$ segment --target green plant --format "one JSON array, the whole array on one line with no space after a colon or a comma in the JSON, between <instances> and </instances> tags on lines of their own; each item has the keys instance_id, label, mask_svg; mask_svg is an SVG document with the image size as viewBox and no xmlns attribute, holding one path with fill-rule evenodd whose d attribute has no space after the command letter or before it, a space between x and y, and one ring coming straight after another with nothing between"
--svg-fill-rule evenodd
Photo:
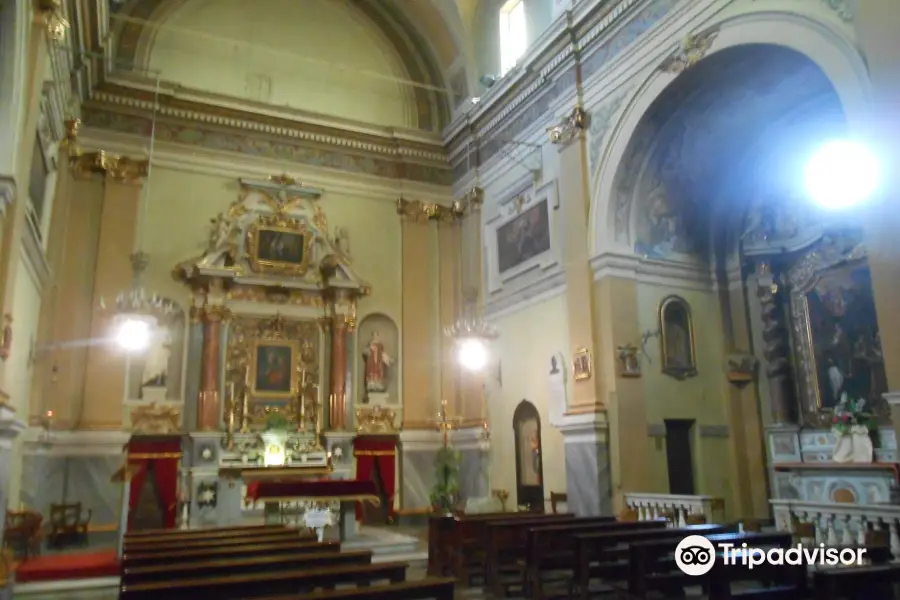
<instances>
[{"instance_id":1,"label":"green plant","mask_svg":"<svg viewBox=\"0 0 900 600\"><path fill-rule=\"evenodd\" d=\"M287 418L279 412L273 412L268 415L265 421L266 431L288 431L290 424Z\"/></svg>"},{"instance_id":2,"label":"green plant","mask_svg":"<svg viewBox=\"0 0 900 600\"><path fill-rule=\"evenodd\" d=\"M866 412L864 409L866 403L864 399L855 400L847 398L845 393L841 399L840 403L835 407L832 419L832 426L833 430L841 435L846 435L850 433L852 428L858 426L866 427L870 432L877 429L877 423L872 413Z\"/></svg>"},{"instance_id":3,"label":"green plant","mask_svg":"<svg viewBox=\"0 0 900 600\"><path fill-rule=\"evenodd\" d=\"M460 453L450 446L443 446L437 452L434 463L435 469L435 482L430 495L430 499L433 509L438 512L449 513L454 509L458 501L459 489Z\"/></svg>"}]
</instances>

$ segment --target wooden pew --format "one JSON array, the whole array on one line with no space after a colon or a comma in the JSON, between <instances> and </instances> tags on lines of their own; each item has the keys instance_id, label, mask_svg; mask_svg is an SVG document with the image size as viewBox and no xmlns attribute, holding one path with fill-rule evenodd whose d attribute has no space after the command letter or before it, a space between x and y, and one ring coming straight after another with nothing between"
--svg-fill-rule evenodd
<instances>
[{"instance_id":1,"label":"wooden pew","mask_svg":"<svg viewBox=\"0 0 900 600\"><path fill-rule=\"evenodd\" d=\"M340 552L341 547L339 542L295 541L284 541L275 543L236 545L208 548L191 549L180 551L171 551L164 553L124 553L122 559L122 568L132 568L146 566L171 564L175 562L194 562L208 560L259 556L276 556L286 554L302 553L309 554L326 552L333 553Z\"/></svg>"},{"instance_id":2,"label":"wooden pew","mask_svg":"<svg viewBox=\"0 0 900 600\"><path fill-rule=\"evenodd\" d=\"M900 582L900 564L856 567L846 567L817 570L813 575L814 600L842 600L846 599L875 600L895 600L898 596L895 591Z\"/></svg>"},{"instance_id":3,"label":"wooden pew","mask_svg":"<svg viewBox=\"0 0 900 600\"><path fill-rule=\"evenodd\" d=\"M528 530L532 527L575 522L576 518L572 515L551 515L553 514L509 520L485 521L481 529L479 541L484 549L484 559L482 568L484 573L485 586L493 590L501 589L501 578L505 569L517 570L516 561L524 555L527 541ZM615 516L589 517L584 523L615 522Z\"/></svg>"},{"instance_id":4,"label":"wooden pew","mask_svg":"<svg viewBox=\"0 0 900 600\"><path fill-rule=\"evenodd\" d=\"M138 542L148 542L169 540L205 539L224 538L235 536L257 535L289 529L283 525L266 525L264 526L251 526L227 528L184 530L171 530L164 532L166 530L152 530L126 533L124 539L126 544Z\"/></svg>"},{"instance_id":5,"label":"wooden pew","mask_svg":"<svg viewBox=\"0 0 900 600\"><path fill-rule=\"evenodd\" d=\"M590 582L593 577L608 577L621 580L626 579L628 568L627 545L635 542L659 539L679 540L689 535L705 535L730 532L733 527L718 525L698 525L681 528L651 529L641 528L632 530L612 532L592 532L575 535L575 553L573 585L583 599L590 598ZM594 561L600 562L595 566Z\"/></svg>"},{"instance_id":6,"label":"wooden pew","mask_svg":"<svg viewBox=\"0 0 900 600\"><path fill-rule=\"evenodd\" d=\"M147 582L186 579L258 572L262 571L269 572L326 566L371 564L372 552L367 550L350 552L288 553L277 555L262 555L189 562L176 562L140 567L130 567L123 569L120 583L130 585Z\"/></svg>"},{"instance_id":7,"label":"wooden pew","mask_svg":"<svg viewBox=\"0 0 900 600\"><path fill-rule=\"evenodd\" d=\"M680 539L664 538L630 543L628 549L627 589L630 595L642 599L652 592L666 592L689 583L693 585L719 585L717 593L730 594L731 581L757 579L767 582L782 582L797 592L805 588L805 570L801 565L799 570L780 569L772 575L758 566L751 571L739 567L721 565L721 557L712 571L725 570L731 573L711 573L706 576L692 577L684 574L675 563L674 551ZM769 533L719 534L705 535L717 548L721 544L731 544L738 549L743 543L756 548L789 548L792 544L792 535L786 532L767 532Z\"/></svg>"},{"instance_id":8,"label":"wooden pew","mask_svg":"<svg viewBox=\"0 0 900 600\"><path fill-rule=\"evenodd\" d=\"M293 594L295 598L306 598L309 592L318 589L332 590L338 585L344 584L369 585L379 582L399 583L405 581L408 563L393 562L367 565L353 565L292 570L189 579L177 579L121 586L119 600L216 600L243 600L268 596Z\"/></svg>"},{"instance_id":9,"label":"wooden pew","mask_svg":"<svg viewBox=\"0 0 900 600\"><path fill-rule=\"evenodd\" d=\"M327 591L322 591L304 595L303 600L453 600L455 579L451 578L429 578L424 580L366 587L354 589L346 589ZM299 600L297 595L289 596L267 597L258 600Z\"/></svg>"},{"instance_id":10,"label":"wooden pew","mask_svg":"<svg viewBox=\"0 0 900 600\"><path fill-rule=\"evenodd\" d=\"M252 543L259 544L284 541L307 541L315 539L314 535L307 532L294 529L286 529L282 531L254 535L194 540L177 540L162 542L125 543L123 551L127 553L144 553L159 552L164 553L174 551L201 548L219 547L231 545L251 544Z\"/></svg>"},{"instance_id":11,"label":"wooden pew","mask_svg":"<svg viewBox=\"0 0 900 600\"><path fill-rule=\"evenodd\" d=\"M539 512L501 512L499 513L466 514L451 516L433 516L429 518L428 541L429 548L428 571L429 576L441 576L451 574L465 581L469 576L468 571L481 570L484 544L482 533L484 523L488 521L501 520L531 519L542 516ZM573 513L552 516L575 518Z\"/></svg>"},{"instance_id":12,"label":"wooden pew","mask_svg":"<svg viewBox=\"0 0 900 600\"><path fill-rule=\"evenodd\" d=\"M667 519L640 522L632 521L610 521L593 522L580 519L571 522L530 528L527 533L526 556L523 565L522 589L529 590L532 599L542 599L544 595L544 572L551 570L568 570L570 575L573 571L572 566L575 560L575 534L598 532L611 532L644 529L666 529Z\"/></svg>"}]
</instances>

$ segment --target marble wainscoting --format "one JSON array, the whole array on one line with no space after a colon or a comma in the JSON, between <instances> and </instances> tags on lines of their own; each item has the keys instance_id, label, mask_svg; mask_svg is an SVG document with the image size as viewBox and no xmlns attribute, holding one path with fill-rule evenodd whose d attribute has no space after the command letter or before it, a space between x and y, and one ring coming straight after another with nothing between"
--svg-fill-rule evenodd
<instances>
[{"instance_id":1,"label":"marble wainscoting","mask_svg":"<svg viewBox=\"0 0 900 600\"><path fill-rule=\"evenodd\" d=\"M441 435L438 431L424 430L405 430L400 433L401 469L401 506L404 510L429 508L431 490L435 482L434 462L436 453L442 443ZM489 493L488 453L490 446L489 440L483 439L483 430L479 428L457 430L451 433L451 443L460 453L460 494L462 500L486 497Z\"/></svg>"},{"instance_id":2,"label":"marble wainscoting","mask_svg":"<svg viewBox=\"0 0 900 600\"><path fill-rule=\"evenodd\" d=\"M122 484L112 482L112 477L124 464L123 447L130 437L129 433L116 431L110 432L47 432L39 428L30 428L25 431L23 442L23 475L20 498L21 504L48 516L50 504L80 502L83 508L92 510L91 526L118 526L122 501Z\"/></svg>"},{"instance_id":3,"label":"marble wainscoting","mask_svg":"<svg viewBox=\"0 0 900 600\"><path fill-rule=\"evenodd\" d=\"M596 419L596 414L566 416L559 428L564 437L567 498L567 509L579 516L609 515L613 514L611 476L607 433L608 429L607 423Z\"/></svg>"},{"instance_id":4,"label":"marble wainscoting","mask_svg":"<svg viewBox=\"0 0 900 600\"><path fill-rule=\"evenodd\" d=\"M4 404L0 404L0 510L5 511L8 507L15 508L17 501L9 502L8 496L12 449L14 440L25 430L26 424L17 416L16 412ZM4 522L0 522L0 539L2 539Z\"/></svg>"}]
</instances>

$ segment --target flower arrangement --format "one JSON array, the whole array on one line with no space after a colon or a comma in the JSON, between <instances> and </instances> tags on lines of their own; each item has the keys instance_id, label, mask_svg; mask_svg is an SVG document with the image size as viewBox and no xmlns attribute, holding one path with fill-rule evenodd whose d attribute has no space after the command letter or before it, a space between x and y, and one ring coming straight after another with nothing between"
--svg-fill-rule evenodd
<instances>
[{"instance_id":1,"label":"flower arrangement","mask_svg":"<svg viewBox=\"0 0 900 600\"><path fill-rule=\"evenodd\" d=\"M286 417L279 412L273 412L268 415L265 421L266 431L288 431L290 427L290 423Z\"/></svg>"},{"instance_id":2,"label":"flower arrangement","mask_svg":"<svg viewBox=\"0 0 900 600\"><path fill-rule=\"evenodd\" d=\"M869 431L875 429L877 425L873 415L865 410L866 399L859 399L857 400L849 399L845 392L841 397L839 404L835 407L832 419L832 429L840 435L844 436L854 432L854 428L862 427Z\"/></svg>"},{"instance_id":3,"label":"flower arrangement","mask_svg":"<svg viewBox=\"0 0 900 600\"><path fill-rule=\"evenodd\" d=\"M435 459L435 483L431 491L430 498L433 510L437 513L448 514L452 512L459 499L459 491L460 453L448 444L438 449Z\"/></svg>"}]
</instances>

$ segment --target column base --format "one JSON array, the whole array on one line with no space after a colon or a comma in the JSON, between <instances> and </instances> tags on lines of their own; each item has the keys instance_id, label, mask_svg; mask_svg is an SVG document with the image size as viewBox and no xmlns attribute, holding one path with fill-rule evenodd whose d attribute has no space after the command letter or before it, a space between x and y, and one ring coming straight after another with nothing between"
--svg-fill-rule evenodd
<instances>
[{"instance_id":1,"label":"column base","mask_svg":"<svg viewBox=\"0 0 900 600\"><path fill-rule=\"evenodd\" d=\"M588 413L577 415L568 415L559 427L564 439L567 498L567 510L579 516L613 515L612 490L608 435L608 425L603 414Z\"/></svg>"}]
</instances>

